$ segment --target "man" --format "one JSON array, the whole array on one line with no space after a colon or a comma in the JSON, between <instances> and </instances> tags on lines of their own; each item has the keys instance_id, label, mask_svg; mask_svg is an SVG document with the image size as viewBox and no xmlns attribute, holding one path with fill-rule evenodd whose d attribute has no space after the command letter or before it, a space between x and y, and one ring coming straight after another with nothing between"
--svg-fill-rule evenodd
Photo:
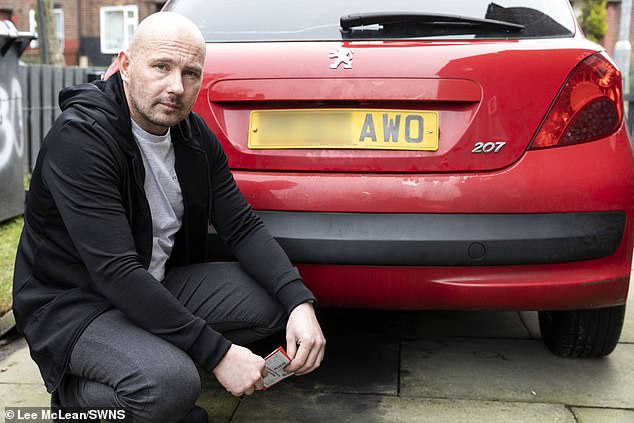
<instances>
[{"instance_id":1,"label":"man","mask_svg":"<svg viewBox=\"0 0 634 423\"><path fill-rule=\"evenodd\" d=\"M220 143L198 116L190 112L201 86L205 41L192 22L177 13L158 13L141 22L128 50L119 54L119 72L107 80L65 89L59 99L63 111L44 141L33 173L25 214L25 224L17 255L14 282L14 309L19 329L24 333L47 387L61 407L121 407L138 422L206 421L206 414L193 406L201 388L195 362L212 374L233 395L251 394L262 387L262 378L267 374L263 359L237 344L249 343L286 328L287 350L293 360L287 369L299 375L313 371L323 360L325 341L313 309L314 298L282 250L242 197L228 168ZM205 263L207 226L211 221L240 263Z\"/></svg>"}]
</instances>

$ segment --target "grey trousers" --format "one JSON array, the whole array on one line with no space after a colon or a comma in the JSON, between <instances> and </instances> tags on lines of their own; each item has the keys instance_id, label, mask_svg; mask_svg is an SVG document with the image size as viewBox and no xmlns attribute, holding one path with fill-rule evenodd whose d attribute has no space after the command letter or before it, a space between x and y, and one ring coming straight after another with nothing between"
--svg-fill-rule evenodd
<instances>
[{"instance_id":1,"label":"grey trousers","mask_svg":"<svg viewBox=\"0 0 634 423\"><path fill-rule=\"evenodd\" d=\"M175 422L187 414L196 402L200 392L200 378L196 366L187 354L172 344L142 329L126 319L120 311L112 309L97 317L80 336L71 354L68 371L58 391L62 407L101 407L124 408L134 422ZM169 270L163 284L192 313L206 320L211 327L220 332L234 343L242 345L259 340L283 329L287 318L285 309L235 263L206 263Z\"/></svg>"}]
</instances>

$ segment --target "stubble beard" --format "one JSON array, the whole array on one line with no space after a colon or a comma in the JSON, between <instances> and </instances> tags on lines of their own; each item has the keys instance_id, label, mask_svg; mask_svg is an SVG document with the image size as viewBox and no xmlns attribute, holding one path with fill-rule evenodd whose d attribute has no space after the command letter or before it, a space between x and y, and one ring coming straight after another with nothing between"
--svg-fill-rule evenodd
<instances>
[{"instance_id":1,"label":"stubble beard","mask_svg":"<svg viewBox=\"0 0 634 423\"><path fill-rule=\"evenodd\" d=\"M160 127L166 130L170 127L179 123L186 117L181 115L180 111L175 111L170 115L166 115L153 108L160 107L160 100L155 102L145 109L136 101L136 97L132 95L130 100L131 110L134 114L144 122L156 127ZM136 123L143 127L141 122Z\"/></svg>"}]
</instances>

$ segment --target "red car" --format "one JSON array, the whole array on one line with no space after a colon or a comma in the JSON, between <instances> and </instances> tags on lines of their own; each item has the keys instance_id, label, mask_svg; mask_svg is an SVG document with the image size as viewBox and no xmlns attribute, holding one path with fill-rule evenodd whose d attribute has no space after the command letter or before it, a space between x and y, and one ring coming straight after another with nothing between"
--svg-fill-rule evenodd
<instances>
[{"instance_id":1,"label":"red car","mask_svg":"<svg viewBox=\"0 0 634 423\"><path fill-rule=\"evenodd\" d=\"M165 9L184 14L198 24L208 43L203 86L195 108L222 142L242 192L295 263L322 305L390 309L443 309L538 310L543 339L555 354L574 357L599 357L610 353L617 344L624 318L633 252L633 151L623 118L622 81L619 70L601 47L583 37L568 0L538 0L356 1L240 1L172 0ZM226 250L211 229L209 241L214 257L226 257Z\"/></svg>"}]
</instances>

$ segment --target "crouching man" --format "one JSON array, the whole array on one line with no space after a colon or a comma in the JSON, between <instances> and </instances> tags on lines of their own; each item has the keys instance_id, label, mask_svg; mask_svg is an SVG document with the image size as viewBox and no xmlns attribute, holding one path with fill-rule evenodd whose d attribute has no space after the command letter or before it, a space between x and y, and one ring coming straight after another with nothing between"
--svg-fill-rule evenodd
<instances>
[{"instance_id":1,"label":"crouching man","mask_svg":"<svg viewBox=\"0 0 634 423\"><path fill-rule=\"evenodd\" d=\"M206 48L202 35L191 21L181 15L167 12L152 15L140 24L127 50L118 54L119 72L107 80L65 89L60 96L61 114L43 142L31 182L15 269L13 306L19 329L24 335L55 403L60 407L122 407L135 422L206 422L206 412L194 406L201 389L196 363L211 373L233 395L250 394L261 388L266 371L263 359L242 346L286 328L287 354L293 359L288 369L301 376L318 368L324 356L325 340L313 309L315 299L278 244L253 212L237 188L219 141L192 108L200 89ZM206 236L210 221L238 260L234 263L206 263Z\"/></svg>"}]
</instances>

